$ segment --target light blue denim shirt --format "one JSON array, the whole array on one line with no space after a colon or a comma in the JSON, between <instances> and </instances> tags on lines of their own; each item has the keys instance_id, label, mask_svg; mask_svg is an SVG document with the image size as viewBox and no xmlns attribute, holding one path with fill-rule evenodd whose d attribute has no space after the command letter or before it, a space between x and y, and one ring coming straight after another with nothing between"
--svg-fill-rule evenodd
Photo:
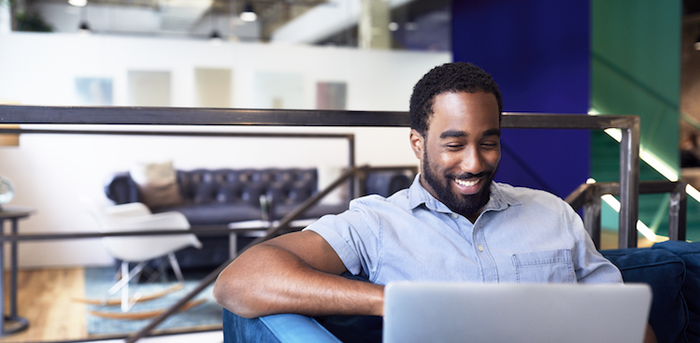
<instances>
[{"instance_id":1,"label":"light blue denim shirt","mask_svg":"<svg viewBox=\"0 0 700 343\"><path fill-rule=\"evenodd\" d=\"M418 175L410 187L396 193L388 198L372 195L353 200L348 211L337 215L326 215L307 228L321 235L333 248L351 273L362 276L375 283L384 285L392 281L451 281L524 283L529 282L599 283L608 282L623 282L619 270L597 252L579 217L566 202L550 193L492 182L490 200L474 224L464 217L453 212L427 192L420 184Z\"/></svg>"}]
</instances>

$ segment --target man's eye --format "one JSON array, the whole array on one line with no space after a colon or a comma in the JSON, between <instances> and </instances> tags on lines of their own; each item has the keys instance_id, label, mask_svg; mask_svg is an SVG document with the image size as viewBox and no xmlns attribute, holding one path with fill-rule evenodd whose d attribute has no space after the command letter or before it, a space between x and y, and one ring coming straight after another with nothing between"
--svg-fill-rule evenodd
<instances>
[{"instance_id":1,"label":"man's eye","mask_svg":"<svg viewBox=\"0 0 700 343\"><path fill-rule=\"evenodd\" d=\"M445 146L449 149L458 149L464 146L463 144L458 144L454 143L452 144L448 144Z\"/></svg>"}]
</instances>

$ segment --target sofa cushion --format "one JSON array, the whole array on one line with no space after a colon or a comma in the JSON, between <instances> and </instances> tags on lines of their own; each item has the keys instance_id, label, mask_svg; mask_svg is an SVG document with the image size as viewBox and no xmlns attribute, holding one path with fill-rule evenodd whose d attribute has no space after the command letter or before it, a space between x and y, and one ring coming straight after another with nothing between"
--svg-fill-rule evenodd
<instances>
[{"instance_id":1,"label":"sofa cushion","mask_svg":"<svg viewBox=\"0 0 700 343\"><path fill-rule=\"evenodd\" d=\"M656 249L662 249L667 250L675 254L684 260L686 268L685 279L683 285L683 294L688 307L689 322L687 334L690 342L700 342L700 242L691 243L680 241L665 241L667 242L657 243L651 248Z\"/></svg>"},{"instance_id":2,"label":"sofa cushion","mask_svg":"<svg viewBox=\"0 0 700 343\"><path fill-rule=\"evenodd\" d=\"M176 172L172 164L172 160L159 163L136 163L130 170L130 174L132 178L138 186L139 191L143 203L151 209L155 209L164 207L181 205L183 201L176 178Z\"/></svg>"},{"instance_id":3,"label":"sofa cushion","mask_svg":"<svg viewBox=\"0 0 700 343\"><path fill-rule=\"evenodd\" d=\"M188 205L176 207L166 207L158 210L161 211L167 211L172 210L180 212L186 217L191 226L208 225L226 225L233 222L253 220L261 220L261 209L248 206L239 206L232 204L210 204L208 205Z\"/></svg>"},{"instance_id":4,"label":"sofa cushion","mask_svg":"<svg viewBox=\"0 0 700 343\"><path fill-rule=\"evenodd\" d=\"M688 315L685 301L681 292L685 275L685 263L680 257L668 251L662 249L640 248L631 248L629 249L608 250L600 251L603 255L620 269L625 282L632 283L648 283L652 289L653 295L649 321L660 343L669 342L687 342L685 331L688 325Z\"/></svg>"}]
</instances>

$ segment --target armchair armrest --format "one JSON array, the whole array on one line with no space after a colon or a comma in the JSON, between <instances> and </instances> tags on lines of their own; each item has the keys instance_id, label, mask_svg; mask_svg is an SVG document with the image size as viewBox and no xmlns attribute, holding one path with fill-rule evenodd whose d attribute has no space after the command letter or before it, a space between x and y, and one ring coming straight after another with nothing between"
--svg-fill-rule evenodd
<instances>
[{"instance_id":1,"label":"armchair armrest","mask_svg":"<svg viewBox=\"0 0 700 343\"><path fill-rule=\"evenodd\" d=\"M316 321L309 317L296 314L283 314L267 316L251 319L242 318L225 309L223 309L224 343L274 341L284 343L343 343Z\"/></svg>"},{"instance_id":2,"label":"armchair armrest","mask_svg":"<svg viewBox=\"0 0 700 343\"><path fill-rule=\"evenodd\" d=\"M151 213L150 209L144 204L139 202L135 202L133 203L129 203L118 205L108 207L104 209L107 214L111 215L126 216L124 217L133 216L139 216L150 215Z\"/></svg>"},{"instance_id":3,"label":"armchair armrest","mask_svg":"<svg viewBox=\"0 0 700 343\"><path fill-rule=\"evenodd\" d=\"M114 230L119 232L121 227L127 228L130 230L137 230L141 229L146 230L174 230L181 229L185 230L191 228L186 218L182 213L174 211L166 212L146 215L144 216L132 216L116 217L112 225Z\"/></svg>"},{"instance_id":4,"label":"armchair armrest","mask_svg":"<svg viewBox=\"0 0 700 343\"><path fill-rule=\"evenodd\" d=\"M322 326L315 320L306 316L295 314L279 314L262 317L260 319L267 328L283 343L304 343L315 342L322 343L326 342L331 343L342 343L338 339Z\"/></svg>"}]
</instances>

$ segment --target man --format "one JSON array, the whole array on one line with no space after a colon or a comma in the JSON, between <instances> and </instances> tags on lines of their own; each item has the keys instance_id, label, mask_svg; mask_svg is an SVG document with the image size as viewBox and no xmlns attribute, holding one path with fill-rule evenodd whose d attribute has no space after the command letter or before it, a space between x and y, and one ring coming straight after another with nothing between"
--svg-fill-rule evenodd
<instances>
[{"instance_id":1,"label":"man","mask_svg":"<svg viewBox=\"0 0 700 343\"><path fill-rule=\"evenodd\" d=\"M250 248L222 272L215 286L214 296L224 307L243 317L254 317L278 313L298 313L310 315L383 315L383 286L392 281L412 280L494 282L594 282L622 282L620 271L596 251L578 216L566 202L546 192L509 186L492 181L500 160L500 118L502 111L501 93L489 74L470 63L450 63L432 69L414 87L410 105L411 124L410 145L421 164L421 172L410 187L387 198L374 195L354 200L346 213L324 217L301 232L287 234ZM347 271L371 282L352 280L339 276Z\"/></svg>"}]
</instances>

